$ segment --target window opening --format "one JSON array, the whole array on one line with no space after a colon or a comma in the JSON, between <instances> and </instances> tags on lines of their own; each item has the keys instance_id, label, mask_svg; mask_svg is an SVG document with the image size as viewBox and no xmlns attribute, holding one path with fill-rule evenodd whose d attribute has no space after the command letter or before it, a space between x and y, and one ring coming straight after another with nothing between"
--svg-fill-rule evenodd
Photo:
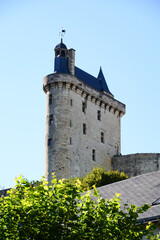
<instances>
[{"instance_id":1,"label":"window opening","mask_svg":"<svg viewBox=\"0 0 160 240\"><path fill-rule=\"evenodd\" d=\"M72 121L70 119L70 127L72 127Z\"/></svg>"},{"instance_id":2,"label":"window opening","mask_svg":"<svg viewBox=\"0 0 160 240\"><path fill-rule=\"evenodd\" d=\"M92 149L92 160L95 161L96 160L95 155L95 149Z\"/></svg>"},{"instance_id":3,"label":"window opening","mask_svg":"<svg viewBox=\"0 0 160 240\"><path fill-rule=\"evenodd\" d=\"M83 123L83 134L86 134L86 125L87 124Z\"/></svg>"},{"instance_id":4,"label":"window opening","mask_svg":"<svg viewBox=\"0 0 160 240\"><path fill-rule=\"evenodd\" d=\"M72 145L72 137L70 137L70 145Z\"/></svg>"},{"instance_id":5,"label":"window opening","mask_svg":"<svg viewBox=\"0 0 160 240\"><path fill-rule=\"evenodd\" d=\"M65 57L65 51L63 49L61 52L61 57Z\"/></svg>"},{"instance_id":6,"label":"window opening","mask_svg":"<svg viewBox=\"0 0 160 240\"><path fill-rule=\"evenodd\" d=\"M99 109L97 112L97 118L100 122L101 120L101 111Z\"/></svg>"},{"instance_id":7,"label":"window opening","mask_svg":"<svg viewBox=\"0 0 160 240\"><path fill-rule=\"evenodd\" d=\"M71 98L70 101L70 106L73 106L73 102Z\"/></svg>"},{"instance_id":8,"label":"window opening","mask_svg":"<svg viewBox=\"0 0 160 240\"><path fill-rule=\"evenodd\" d=\"M104 132L101 132L101 142L104 143Z\"/></svg>"},{"instance_id":9,"label":"window opening","mask_svg":"<svg viewBox=\"0 0 160 240\"><path fill-rule=\"evenodd\" d=\"M49 105L53 104L52 103L52 94L49 94Z\"/></svg>"},{"instance_id":10,"label":"window opening","mask_svg":"<svg viewBox=\"0 0 160 240\"><path fill-rule=\"evenodd\" d=\"M49 115L49 125L52 125L53 123L53 114Z\"/></svg>"},{"instance_id":11,"label":"window opening","mask_svg":"<svg viewBox=\"0 0 160 240\"><path fill-rule=\"evenodd\" d=\"M84 102L82 102L82 112L86 113L86 103Z\"/></svg>"},{"instance_id":12,"label":"window opening","mask_svg":"<svg viewBox=\"0 0 160 240\"><path fill-rule=\"evenodd\" d=\"M48 141L48 146L52 145L52 138L49 138Z\"/></svg>"},{"instance_id":13,"label":"window opening","mask_svg":"<svg viewBox=\"0 0 160 240\"><path fill-rule=\"evenodd\" d=\"M60 54L59 50L57 51L56 52L56 56L57 58Z\"/></svg>"}]
</instances>

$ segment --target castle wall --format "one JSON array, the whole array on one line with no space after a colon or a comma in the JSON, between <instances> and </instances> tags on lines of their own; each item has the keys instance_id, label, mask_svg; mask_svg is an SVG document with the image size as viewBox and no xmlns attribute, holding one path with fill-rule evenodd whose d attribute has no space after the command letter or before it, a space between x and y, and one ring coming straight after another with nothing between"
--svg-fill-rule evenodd
<instances>
[{"instance_id":1,"label":"castle wall","mask_svg":"<svg viewBox=\"0 0 160 240\"><path fill-rule=\"evenodd\" d=\"M111 157L120 153L120 118L124 112L124 105L116 100L104 94L100 96L99 92L87 86L73 76L66 74L52 74L44 78L44 89L47 95L46 129L45 154L45 176L49 172L48 179L51 182L51 173L55 171L57 178L68 178L78 176L82 176L87 172L91 171L94 166L102 166L107 170L111 170ZM97 120L97 111L100 111L101 116L101 120ZM52 93L52 104L49 104L49 97ZM50 115L53 115L53 120L51 124L49 122ZM48 139L52 139L51 145L48 145ZM82 111L83 102L85 107L85 112ZM101 142L101 133L103 133L103 142ZM84 134L84 123L86 130L86 134ZM93 150L95 150L94 155L94 159L93 156Z\"/></svg>"},{"instance_id":2,"label":"castle wall","mask_svg":"<svg viewBox=\"0 0 160 240\"><path fill-rule=\"evenodd\" d=\"M142 174L160 170L160 153L139 153L135 154L131 154L122 156L115 156L113 157L111 163L113 171L114 170L119 170L120 172L124 172L129 176L136 176Z\"/></svg>"}]
</instances>

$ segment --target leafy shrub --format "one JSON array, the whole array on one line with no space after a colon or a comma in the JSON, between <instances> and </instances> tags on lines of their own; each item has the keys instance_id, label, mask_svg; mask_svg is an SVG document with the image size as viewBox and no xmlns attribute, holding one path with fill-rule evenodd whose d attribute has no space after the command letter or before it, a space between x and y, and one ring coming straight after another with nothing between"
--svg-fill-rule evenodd
<instances>
[{"instance_id":1,"label":"leafy shrub","mask_svg":"<svg viewBox=\"0 0 160 240\"><path fill-rule=\"evenodd\" d=\"M80 178L76 177L77 178L71 178L70 181L71 183L75 183L78 180L80 180L82 184L82 189L85 190L92 189L94 185L97 187L98 187L112 183L123 180L128 178L128 176L122 172L121 173L118 171L106 171L102 168L96 167L89 173L87 173L87 175Z\"/></svg>"},{"instance_id":2,"label":"leafy shrub","mask_svg":"<svg viewBox=\"0 0 160 240\"><path fill-rule=\"evenodd\" d=\"M145 227L141 224L136 224L137 219L139 214L147 210L150 207L146 204L138 208L133 205L129 206L126 204L121 207L118 193L114 199L105 200L99 196L98 192L94 187L93 194L97 200L94 201L91 196L91 191L90 191L82 195L81 183L78 179L75 184L68 183L70 181L53 179L51 186L43 179L38 184L34 185L20 176L16 181L16 186L9 191L8 192L8 196L0 198L0 240L62 240L66 239L71 240L118 240L140 240L143 236L151 233L153 227L150 223Z\"/></svg>"}]
</instances>

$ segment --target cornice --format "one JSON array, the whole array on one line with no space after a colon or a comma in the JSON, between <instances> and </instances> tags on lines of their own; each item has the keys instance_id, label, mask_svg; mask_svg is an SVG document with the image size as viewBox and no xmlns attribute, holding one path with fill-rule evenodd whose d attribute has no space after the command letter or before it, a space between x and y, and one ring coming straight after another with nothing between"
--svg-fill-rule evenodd
<instances>
[{"instance_id":1,"label":"cornice","mask_svg":"<svg viewBox=\"0 0 160 240\"><path fill-rule=\"evenodd\" d=\"M87 85L76 77L68 74L56 73L52 73L54 74L47 75L43 80L43 89L45 93L46 93L52 89L60 88L69 89L80 95L85 99L94 103L98 106L107 110L117 116L122 117L125 113L125 105L117 100L109 94L105 92L100 92L91 87Z\"/></svg>"}]
</instances>

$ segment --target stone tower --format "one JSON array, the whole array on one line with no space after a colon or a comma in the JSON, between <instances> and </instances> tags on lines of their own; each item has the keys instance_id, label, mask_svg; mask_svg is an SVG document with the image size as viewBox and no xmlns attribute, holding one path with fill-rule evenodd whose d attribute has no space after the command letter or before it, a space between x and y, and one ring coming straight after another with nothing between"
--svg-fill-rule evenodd
<instances>
[{"instance_id":1,"label":"stone tower","mask_svg":"<svg viewBox=\"0 0 160 240\"><path fill-rule=\"evenodd\" d=\"M45 148L45 175L50 182L52 178L52 172L55 172L57 178L68 178L78 176L82 176L87 172L91 171L94 166L102 166L107 170L111 170L111 158L115 155L120 154L121 149L120 124L121 118L125 113L125 105L115 99L108 87L101 68L97 78L75 66L75 49L68 49L61 39L61 43L55 47L55 52L54 73L47 75L43 81L43 89L47 96L46 125Z\"/></svg>"}]
</instances>

